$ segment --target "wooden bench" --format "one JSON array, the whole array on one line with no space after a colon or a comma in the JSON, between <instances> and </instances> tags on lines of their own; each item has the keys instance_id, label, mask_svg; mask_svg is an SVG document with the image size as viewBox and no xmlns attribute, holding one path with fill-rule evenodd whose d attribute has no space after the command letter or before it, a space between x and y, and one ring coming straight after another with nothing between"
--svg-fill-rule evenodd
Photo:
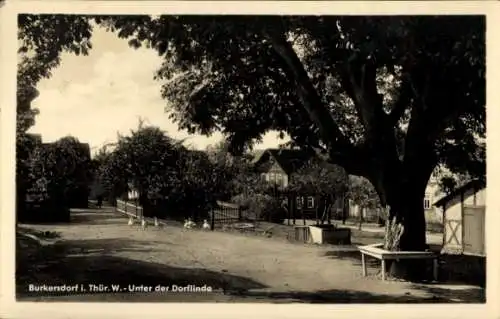
<instances>
[{"instance_id":1,"label":"wooden bench","mask_svg":"<svg viewBox=\"0 0 500 319\"><path fill-rule=\"evenodd\" d=\"M384 282L386 278L385 273L385 261L388 260L416 259L433 259L433 274L434 280L437 280L438 274L438 255L433 252L427 251L419 252L421 251L389 251L382 248L384 244L372 244L374 245L359 246L358 248L361 254L362 258L363 276L367 276L367 266L365 260L365 255L367 255L381 260L381 269L382 279Z\"/></svg>"}]
</instances>

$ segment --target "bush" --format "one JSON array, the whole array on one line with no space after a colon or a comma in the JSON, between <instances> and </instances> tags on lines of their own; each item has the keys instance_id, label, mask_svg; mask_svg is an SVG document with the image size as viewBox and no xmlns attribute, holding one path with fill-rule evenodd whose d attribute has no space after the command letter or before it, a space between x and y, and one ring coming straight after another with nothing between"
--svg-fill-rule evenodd
<instances>
[{"instance_id":1,"label":"bush","mask_svg":"<svg viewBox=\"0 0 500 319\"><path fill-rule=\"evenodd\" d=\"M262 219L270 222L279 224L283 224L283 223L287 217L287 212L278 202L277 204L273 203L272 205L266 206L262 214Z\"/></svg>"},{"instance_id":2,"label":"bush","mask_svg":"<svg viewBox=\"0 0 500 319\"><path fill-rule=\"evenodd\" d=\"M269 195L261 194L253 194L247 195L243 194L239 194L231 199L230 201L243 207L244 212L244 216L248 219L253 220L262 220L271 222L276 223L283 223L286 217L286 211L281 206L280 201L273 197Z\"/></svg>"}]
</instances>

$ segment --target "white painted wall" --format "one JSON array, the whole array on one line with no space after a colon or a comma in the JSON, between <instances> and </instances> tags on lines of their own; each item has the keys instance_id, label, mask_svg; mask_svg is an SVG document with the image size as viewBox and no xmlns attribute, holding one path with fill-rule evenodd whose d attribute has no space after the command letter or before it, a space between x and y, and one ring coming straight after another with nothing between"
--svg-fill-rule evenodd
<instances>
[{"instance_id":1,"label":"white painted wall","mask_svg":"<svg viewBox=\"0 0 500 319\"><path fill-rule=\"evenodd\" d=\"M462 214L461 207L460 196L457 196L445 206L444 219L444 223L443 246L442 251L448 253L462 253ZM451 240L453 236L452 226L457 228L455 233L459 243L457 243L455 239Z\"/></svg>"},{"instance_id":2,"label":"white painted wall","mask_svg":"<svg viewBox=\"0 0 500 319\"><path fill-rule=\"evenodd\" d=\"M442 208L436 207L435 208L434 203L445 195L445 194L441 192L438 182L437 178L432 177L429 181L425 191L426 195L425 197L430 203L430 208L425 209L425 219L427 223L437 223L442 224L444 216L443 217L443 212Z\"/></svg>"},{"instance_id":3,"label":"white painted wall","mask_svg":"<svg viewBox=\"0 0 500 319\"><path fill-rule=\"evenodd\" d=\"M462 253L464 249L462 241L463 237L463 228L461 196L458 195L447 203L446 202L444 217L444 233L443 252L452 253ZM483 189L477 192L471 189L464 193L463 200L463 206L486 206L486 189ZM456 235L459 241L458 246L453 239L452 243L448 243L448 242L452 236L452 232L450 228L449 221L452 221L453 225L455 225L455 221L459 222L458 229L457 227Z\"/></svg>"},{"instance_id":4,"label":"white painted wall","mask_svg":"<svg viewBox=\"0 0 500 319\"><path fill-rule=\"evenodd\" d=\"M267 182L272 182L270 181L275 179L276 174L280 174L282 179L283 187L284 187L288 186L289 180L287 175L279 165L278 163L273 163L267 172L263 173L262 174Z\"/></svg>"},{"instance_id":5,"label":"white painted wall","mask_svg":"<svg viewBox=\"0 0 500 319\"><path fill-rule=\"evenodd\" d=\"M478 206L486 206L486 189L482 189L476 193L476 201Z\"/></svg>"}]
</instances>

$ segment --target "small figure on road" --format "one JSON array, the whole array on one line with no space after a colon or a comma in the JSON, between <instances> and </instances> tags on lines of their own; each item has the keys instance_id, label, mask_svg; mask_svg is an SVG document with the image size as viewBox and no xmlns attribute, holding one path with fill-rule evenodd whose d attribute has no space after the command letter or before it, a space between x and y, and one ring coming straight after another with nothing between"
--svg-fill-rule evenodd
<instances>
[{"instance_id":1,"label":"small figure on road","mask_svg":"<svg viewBox=\"0 0 500 319\"><path fill-rule=\"evenodd\" d=\"M145 230L147 227L147 221L143 218L145 217L141 217L141 226L142 230Z\"/></svg>"},{"instance_id":2,"label":"small figure on road","mask_svg":"<svg viewBox=\"0 0 500 319\"><path fill-rule=\"evenodd\" d=\"M130 226L134 225L134 219L131 217L130 216L128 223L129 227Z\"/></svg>"},{"instance_id":3,"label":"small figure on road","mask_svg":"<svg viewBox=\"0 0 500 319\"><path fill-rule=\"evenodd\" d=\"M202 229L207 230L209 230L211 228L207 220L205 219L202 226Z\"/></svg>"},{"instance_id":4,"label":"small figure on road","mask_svg":"<svg viewBox=\"0 0 500 319\"><path fill-rule=\"evenodd\" d=\"M188 218L186 221L185 219L184 228L189 229L193 228L197 225L190 219L192 218Z\"/></svg>"},{"instance_id":5,"label":"small figure on road","mask_svg":"<svg viewBox=\"0 0 500 319\"><path fill-rule=\"evenodd\" d=\"M159 226L159 223L157 217L154 217L154 226L157 227Z\"/></svg>"},{"instance_id":6,"label":"small figure on road","mask_svg":"<svg viewBox=\"0 0 500 319\"><path fill-rule=\"evenodd\" d=\"M101 207L102 209L103 197L102 195L98 195L97 198L97 206L100 210Z\"/></svg>"}]
</instances>

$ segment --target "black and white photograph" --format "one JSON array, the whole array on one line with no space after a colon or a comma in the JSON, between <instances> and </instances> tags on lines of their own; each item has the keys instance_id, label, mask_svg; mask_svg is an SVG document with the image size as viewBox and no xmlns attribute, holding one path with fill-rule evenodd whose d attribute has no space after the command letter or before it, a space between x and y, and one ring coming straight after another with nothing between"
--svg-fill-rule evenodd
<instances>
[{"instance_id":1,"label":"black and white photograph","mask_svg":"<svg viewBox=\"0 0 500 319\"><path fill-rule=\"evenodd\" d=\"M487 260L486 217L486 46L487 14L478 14L325 14L280 14L276 13L242 14L140 13L67 13L21 12L16 15L17 54L15 159L15 221L15 271L15 301L49 303L57 302L330 304L486 304Z\"/></svg>"}]
</instances>

